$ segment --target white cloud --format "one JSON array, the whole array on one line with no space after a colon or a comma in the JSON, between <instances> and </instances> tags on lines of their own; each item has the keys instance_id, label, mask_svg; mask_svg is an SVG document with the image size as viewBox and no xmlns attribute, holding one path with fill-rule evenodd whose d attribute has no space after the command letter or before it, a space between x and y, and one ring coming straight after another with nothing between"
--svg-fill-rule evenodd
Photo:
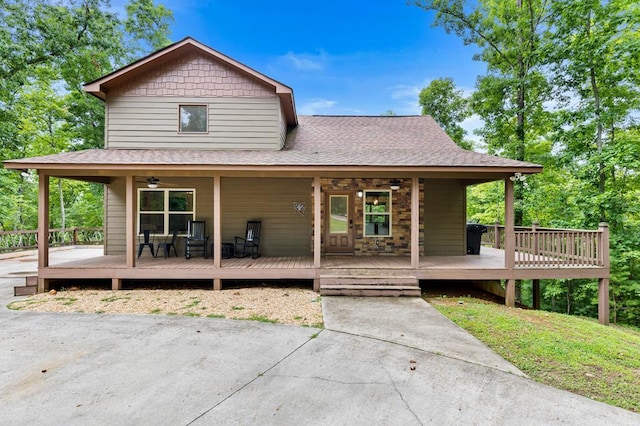
<instances>
[{"instance_id":1,"label":"white cloud","mask_svg":"<svg viewBox=\"0 0 640 426\"><path fill-rule=\"evenodd\" d=\"M418 97L421 89L417 86L413 85L405 85L399 84L389 88L391 99L397 100L402 99L409 98L413 99L417 103Z\"/></svg>"},{"instance_id":2,"label":"white cloud","mask_svg":"<svg viewBox=\"0 0 640 426\"><path fill-rule=\"evenodd\" d=\"M282 57L295 68L302 71L323 71L328 61L328 55L321 49L318 54L296 53L290 51Z\"/></svg>"},{"instance_id":3,"label":"white cloud","mask_svg":"<svg viewBox=\"0 0 640 426\"><path fill-rule=\"evenodd\" d=\"M318 98L310 100L311 101L302 105L298 108L298 113L302 115L311 115L320 114L323 113L318 110L325 110L333 108L337 103L336 101ZM324 113L327 114L326 110Z\"/></svg>"}]
</instances>

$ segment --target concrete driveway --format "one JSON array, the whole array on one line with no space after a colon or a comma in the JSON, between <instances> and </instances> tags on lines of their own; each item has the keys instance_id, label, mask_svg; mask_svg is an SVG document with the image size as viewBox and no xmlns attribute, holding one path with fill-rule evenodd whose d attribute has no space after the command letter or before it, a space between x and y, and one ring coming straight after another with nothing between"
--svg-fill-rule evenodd
<instances>
[{"instance_id":1,"label":"concrete driveway","mask_svg":"<svg viewBox=\"0 0 640 426\"><path fill-rule=\"evenodd\" d=\"M0 277L0 423L16 425L29 424L116 424L120 425L161 424L308 424L312 425L365 424L415 425L422 424L640 424L639 415L536 383L445 318L424 301L414 298L323 298L325 330L247 321L182 317L29 313L6 310L5 305L13 299L8 290L16 278Z\"/></svg>"}]
</instances>

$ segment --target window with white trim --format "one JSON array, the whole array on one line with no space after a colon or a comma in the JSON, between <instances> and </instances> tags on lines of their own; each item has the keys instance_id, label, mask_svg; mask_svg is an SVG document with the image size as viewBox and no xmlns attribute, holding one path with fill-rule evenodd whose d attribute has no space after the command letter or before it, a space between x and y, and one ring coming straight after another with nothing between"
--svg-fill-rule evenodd
<instances>
[{"instance_id":1,"label":"window with white trim","mask_svg":"<svg viewBox=\"0 0 640 426\"><path fill-rule=\"evenodd\" d=\"M148 229L153 235L166 235L171 234L174 230L181 234L187 234L187 225L189 220L195 220L195 189L152 189L140 188L138 191L138 233Z\"/></svg>"},{"instance_id":2,"label":"window with white trim","mask_svg":"<svg viewBox=\"0 0 640 426\"><path fill-rule=\"evenodd\" d=\"M179 105L179 133L208 133L208 112L207 105Z\"/></svg>"},{"instance_id":3,"label":"window with white trim","mask_svg":"<svg viewBox=\"0 0 640 426\"><path fill-rule=\"evenodd\" d=\"M364 205L364 237L387 236L391 236L391 190L376 190L374 191L364 191L364 195L363 199Z\"/></svg>"}]
</instances>

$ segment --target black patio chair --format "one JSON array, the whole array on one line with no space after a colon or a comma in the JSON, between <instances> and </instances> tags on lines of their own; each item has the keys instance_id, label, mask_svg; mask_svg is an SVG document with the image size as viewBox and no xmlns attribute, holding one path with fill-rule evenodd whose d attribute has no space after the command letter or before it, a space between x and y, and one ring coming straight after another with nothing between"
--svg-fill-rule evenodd
<instances>
[{"instance_id":1,"label":"black patio chair","mask_svg":"<svg viewBox=\"0 0 640 426\"><path fill-rule=\"evenodd\" d=\"M245 236L241 237L236 236L234 247L235 256L240 258L250 256L254 259L259 257L259 252L261 229L261 221L247 221Z\"/></svg>"},{"instance_id":2,"label":"black patio chair","mask_svg":"<svg viewBox=\"0 0 640 426\"><path fill-rule=\"evenodd\" d=\"M139 243L138 252L138 258L141 256L143 249L145 246L149 247L151 253L155 258L154 247L154 243L150 241L150 230L143 230L142 232L142 236L143 238L141 243Z\"/></svg>"},{"instance_id":3,"label":"black patio chair","mask_svg":"<svg viewBox=\"0 0 640 426\"><path fill-rule=\"evenodd\" d=\"M185 258L190 259L192 255L192 252L202 252L203 257L207 258L207 249L208 237L205 232L206 226L206 221L188 221L188 231L185 243Z\"/></svg>"},{"instance_id":4,"label":"black patio chair","mask_svg":"<svg viewBox=\"0 0 640 426\"><path fill-rule=\"evenodd\" d=\"M175 255L177 257L176 243L178 234L178 232L174 230L171 236L167 236L164 242L158 244L156 250L155 256L156 258L161 248L163 250L165 259L170 255L170 251L172 247Z\"/></svg>"}]
</instances>

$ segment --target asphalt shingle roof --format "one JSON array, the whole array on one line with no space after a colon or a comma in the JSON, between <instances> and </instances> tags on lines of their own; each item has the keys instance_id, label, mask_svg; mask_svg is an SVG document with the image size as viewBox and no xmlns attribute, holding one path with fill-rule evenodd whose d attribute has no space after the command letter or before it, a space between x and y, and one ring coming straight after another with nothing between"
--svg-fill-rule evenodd
<instances>
[{"instance_id":1,"label":"asphalt shingle roof","mask_svg":"<svg viewBox=\"0 0 640 426\"><path fill-rule=\"evenodd\" d=\"M500 167L530 169L540 169L538 165L464 150L458 147L435 122L431 117L423 116L298 116L299 125L288 132L285 149L279 151L217 150L147 150L97 149L59 154L12 161L24 164L89 166L94 165L132 165L159 166L163 165L208 166L316 166L427 167Z\"/></svg>"}]
</instances>

